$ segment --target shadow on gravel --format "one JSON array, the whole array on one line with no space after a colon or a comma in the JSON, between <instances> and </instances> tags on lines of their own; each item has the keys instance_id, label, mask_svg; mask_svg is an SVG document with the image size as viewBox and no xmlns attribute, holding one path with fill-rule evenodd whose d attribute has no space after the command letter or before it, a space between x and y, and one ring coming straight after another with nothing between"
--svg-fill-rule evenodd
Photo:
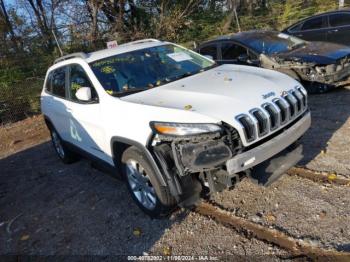
<instances>
[{"instance_id":1,"label":"shadow on gravel","mask_svg":"<svg viewBox=\"0 0 350 262\"><path fill-rule=\"evenodd\" d=\"M173 223L180 222L186 215L181 213L173 217L160 220L153 220L142 213L132 201L123 182L92 168L89 162L83 160L71 165L64 165L59 161L49 143L47 142L0 160L0 254L71 255L137 255L149 250L154 244ZM134 229L139 229L140 235L134 234Z\"/></svg>"},{"instance_id":2,"label":"shadow on gravel","mask_svg":"<svg viewBox=\"0 0 350 262\"><path fill-rule=\"evenodd\" d=\"M350 116L350 89L349 88L339 88L323 94L309 95L309 99L308 101L312 116L312 122L311 127L307 132L302 139L302 142L304 146L304 159L298 164L306 165L328 147L328 143L334 134L336 132L343 126ZM339 151L345 150L344 148L340 148ZM349 137L350 136L350 132L347 132Z\"/></svg>"}]
</instances>

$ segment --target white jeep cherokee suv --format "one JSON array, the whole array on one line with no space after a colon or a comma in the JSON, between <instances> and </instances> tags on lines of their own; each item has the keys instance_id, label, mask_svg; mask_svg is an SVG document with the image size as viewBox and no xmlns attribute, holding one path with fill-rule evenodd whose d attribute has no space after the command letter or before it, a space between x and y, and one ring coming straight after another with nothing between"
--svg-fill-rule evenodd
<instances>
[{"instance_id":1,"label":"white jeep cherokee suv","mask_svg":"<svg viewBox=\"0 0 350 262\"><path fill-rule=\"evenodd\" d=\"M217 192L234 185L243 176L247 176L264 185L271 183L302 158L302 145L296 143L309 127L311 122L310 113L307 106L307 93L299 83L286 75L265 69L236 65L218 65L210 59L172 43L150 39L146 39L91 53L77 53L59 58L48 70L41 97L42 111L51 134L54 147L59 157L66 163L74 162L79 154L91 158L125 177L131 195L141 209L151 216L165 215L175 204L188 207L196 204L202 194Z\"/></svg>"}]
</instances>

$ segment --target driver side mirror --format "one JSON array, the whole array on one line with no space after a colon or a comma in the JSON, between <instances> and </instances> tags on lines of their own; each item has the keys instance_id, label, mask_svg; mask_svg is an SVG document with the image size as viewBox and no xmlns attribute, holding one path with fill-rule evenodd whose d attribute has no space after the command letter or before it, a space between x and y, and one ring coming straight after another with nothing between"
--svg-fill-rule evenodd
<instances>
[{"instance_id":1,"label":"driver side mirror","mask_svg":"<svg viewBox=\"0 0 350 262\"><path fill-rule=\"evenodd\" d=\"M75 96L76 96L78 100L85 102L87 102L91 101L92 97L91 92L91 88L89 87L82 87L80 88L76 91Z\"/></svg>"}]
</instances>

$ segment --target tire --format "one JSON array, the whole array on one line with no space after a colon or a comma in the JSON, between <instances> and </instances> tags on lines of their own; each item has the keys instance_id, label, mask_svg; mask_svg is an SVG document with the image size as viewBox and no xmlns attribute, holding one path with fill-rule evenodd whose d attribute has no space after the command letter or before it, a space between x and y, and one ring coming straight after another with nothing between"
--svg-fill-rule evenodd
<instances>
[{"instance_id":1,"label":"tire","mask_svg":"<svg viewBox=\"0 0 350 262\"><path fill-rule=\"evenodd\" d=\"M169 188L162 186L155 174L154 170L149 162L143 152L132 146L127 149L123 154L122 161L124 164L124 174L128 189L133 199L142 211L151 217L157 218L165 216L170 213L177 203L170 193Z\"/></svg>"},{"instance_id":2,"label":"tire","mask_svg":"<svg viewBox=\"0 0 350 262\"><path fill-rule=\"evenodd\" d=\"M52 144L57 155L63 163L68 164L76 162L79 158L77 154L76 154L70 150L65 146L63 141L57 131L52 127L49 128L50 131Z\"/></svg>"}]
</instances>

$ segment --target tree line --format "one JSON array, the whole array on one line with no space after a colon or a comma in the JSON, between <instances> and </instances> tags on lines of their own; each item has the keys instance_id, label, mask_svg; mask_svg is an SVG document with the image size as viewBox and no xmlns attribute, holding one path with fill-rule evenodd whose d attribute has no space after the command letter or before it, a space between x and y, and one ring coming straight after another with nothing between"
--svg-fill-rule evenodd
<instances>
[{"instance_id":1,"label":"tree line","mask_svg":"<svg viewBox=\"0 0 350 262\"><path fill-rule=\"evenodd\" d=\"M318 12L333 10L338 7L338 0L73 0L0 0L0 115L4 102L17 95L19 91L13 91L19 89L22 96L26 92L37 95L41 87L43 77L47 68L60 53L56 44L55 35L64 53L69 53L79 51L90 51L105 48L107 41L116 40L120 43L145 38L155 38L172 41L191 47L194 41L199 42L220 35L236 32L240 30L261 29L280 29L302 18Z\"/></svg>"}]
</instances>

